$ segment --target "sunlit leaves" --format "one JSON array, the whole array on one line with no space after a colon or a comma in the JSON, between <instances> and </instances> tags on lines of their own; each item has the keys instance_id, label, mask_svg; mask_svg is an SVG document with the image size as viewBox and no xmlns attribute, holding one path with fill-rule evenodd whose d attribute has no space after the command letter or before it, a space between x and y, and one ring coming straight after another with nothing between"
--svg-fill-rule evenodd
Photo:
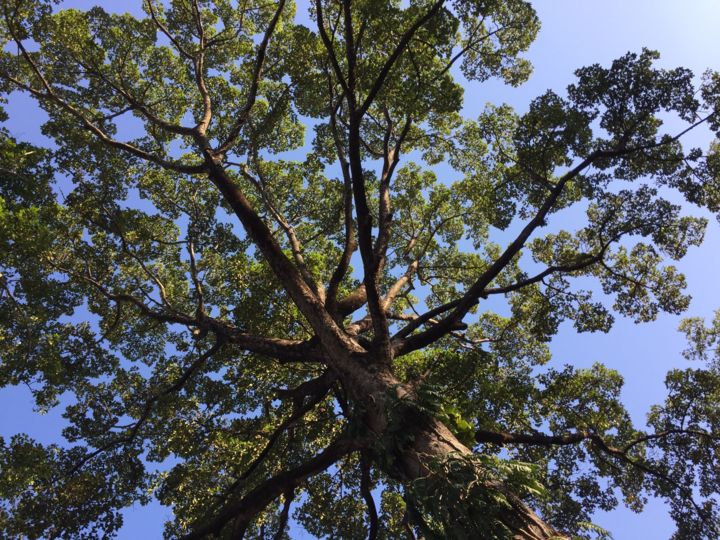
<instances>
[{"instance_id":1,"label":"sunlit leaves","mask_svg":"<svg viewBox=\"0 0 720 540\"><path fill-rule=\"evenodd\" d=\"M716 370L672 370L665 379L669 394L665 404L654 407L648 418L648 423L659 433L668 434L662 437L650 438L647 443L652 465L663 473L646 479L650 487L668 500L672 515L679 527L673 538L711 538L718 534L718 492L720 491L718 441L720 410L717 405L720 397L720 379ZM684 493L684 497L672 496L679 491Z\"/></svg>"},{"instance_id":2,"label":"sunlit leaves","mask_svg":"<svg viewBox=\"0 0 720 540\"><path fill-rule=\"evenodd\" d=\"M102 462L96 462L80 471L74 465L87 456L87 452L80 448L66 450L54 445L45 448L21 434L7 443L2 440L2 457L0 461L0 469L3 473L0 493L3 503L0 507L0 525L5 533L15 536L46 537L71 536L88 540L113 533L122 525L122 519L117 509L134 500L147 501L144 490L146 479L142 465L136 457L125 454L108 455ZM84 519L76 519L81 514Z\"/></svg>"}]
</instances>

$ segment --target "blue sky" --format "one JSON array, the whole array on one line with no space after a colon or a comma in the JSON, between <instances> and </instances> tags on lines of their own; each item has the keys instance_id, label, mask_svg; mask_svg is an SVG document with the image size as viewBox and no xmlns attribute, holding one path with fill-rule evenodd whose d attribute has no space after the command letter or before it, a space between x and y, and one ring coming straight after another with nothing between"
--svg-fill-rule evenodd
<instances>
[{"instance_id":1,"label":"blue sky","mask_svg":"<svg viewBox=\"0 0 720 540\"><path fill-rule=\"evenodd\" d=\"M542 31L528 54L536 69L529 82L519 88L510 88L494 82L467 85L465 113L476 117L486 102L506 102L523 111L531 99L549 88L561 93L572 80L575 68L592 63L606 64L628 51L638 51L643 47L659 50L663 67L686 66L699 74L708 68L720 70L720 0L594 0L540 0L533 2L542 22ZM641 325L619 318L609 334L576 334L570 325L565 325L552 344L554 362L586 367L598 360L622 372L626 382L623 397L635 421L641 425L649 406L662 401L665 395L663 381L667 370L687 365L680 355L685 343L676 330L681 317L662 315L655 322ZM720 282L716 276L720 255L720 225L711 217L704 245L694 249L677 265L686 275L692 300L688 315L709 317L720 305ZM32 403L25 389L2 389L0 393L0 434L6 437L24 431L42 442L51 442L60 435L59 411L41 417L32 413ZM596 516L596 523L612 531L616 540L668 538L674 529L661 501L651 501L640 516L623 509ZM126 524L120 535L120 539L156 538L160 536L163 518L169 517L169 511L156 505L126 511ZM27 99L16 99L10 105L11 120L6 125L15 136L40 143L39 124L42 117ZM85 8L98 3L111 10L136 10L141 2L66 0L60 6ZM711 137L707 132L697 131L686 142L706 147ZM703 215L695 209L688 209L693 215Z\"/></svg>"}]
</instances>

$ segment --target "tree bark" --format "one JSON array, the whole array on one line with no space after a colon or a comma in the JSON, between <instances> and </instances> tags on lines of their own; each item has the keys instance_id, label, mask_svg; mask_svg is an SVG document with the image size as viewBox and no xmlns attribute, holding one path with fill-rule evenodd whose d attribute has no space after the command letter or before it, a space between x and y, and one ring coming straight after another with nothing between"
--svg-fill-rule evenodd
<instances>
[{"instance_id":1,"label":"tree bark","mask_svg":"<svg viewBox=\"0 0 720 540\"><path fill-rule=\"evenodd\" d=\"M385 452L383 457L376 455L376 465L384 469L387 474L406 486L433 473L430 467L431 463L473 454L472 450L462 444L442 422L423 413L418 413L411 390L400 382L390 372L369 373L364 381L346 381L346 387L355 389L352 393L355 399L361 399L364 393L363 408L366 412L365 423L376 439L383 442L392 441L388 448L376 448L375 452ZM499 519L511 532L514 540L560 540L568 536L558 533L516 495L499 482L489 481L486 488L490 491L500 492L510 504L510 508L498 508ZM393 413L399 406L403 411L399 418ZM397 425L398 419L403 425Z\"/></svg>"},{"instance_id":2,"label":"tree bark","mask_svg":"<svg viewBox=\"0 0 720 540\"><path fill-rule=\"evenodd\" d=\"M428 426L415 432L414 445L403 456L404 473L408 481L413 481L426 475L430 472L425 464L432 459L443 459L453 454L471 455L472 451L462 444L445 425L438 421L433 419ZM499 519L513 532L512 538L516 540L545 540L554 539L558 540L566 537L555 530L540 517L517 496L499 484L489 483L487 489L502 492L510 504L512 509L500 509Z\"/></svg>"}]
</instances>

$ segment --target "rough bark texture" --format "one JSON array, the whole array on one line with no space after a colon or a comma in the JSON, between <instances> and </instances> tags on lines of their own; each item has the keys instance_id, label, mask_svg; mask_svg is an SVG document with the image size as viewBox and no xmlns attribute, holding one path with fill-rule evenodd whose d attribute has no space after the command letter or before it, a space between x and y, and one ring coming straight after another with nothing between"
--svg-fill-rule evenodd
<instances>
[{"instance_id":1,"label":"rough bark texture","mask_svg":"<svg viewBox=\"0 0 720 540\"><path fill-rule=\"evenodd\" d=\"M393 407L394 399L407 401L407 410L412 412L414 396L408 386L404 385L389 372L383 371L375 373L367 372L365 376L360 378L347 378L344 382L346 388L353 388L354 398L363 403L366 411L365 422L371 434L369 441L386 440L387 431L392 430L394 437L412 441L410 445L403 447L403 452L393 456L392 467L384 472L407 485L431 473L428 464L435 461L442 461L458 454L473 455L472 451L460 442L452 432L439 420L421 414L417 415L410 412L402 414L402 430L388 423L388 408ZM549 540L567 538L548 524L518 497L503 486L496 483L488 483L488 490L501 491L512 506L512 510L501 510L501 520L514 534L513 539Z\"/></svg>"},{"instance_id":2,"label":"rough bark texture","mask_svg":"<svg viewBox=\"0 0 720 540\"><path fill-rule=\"evenodd\" d=\"M427 474L427 469L422 463L435 458L445 458L449 455L457 453L472 455L472 451L457 440L450 430L441 423L435 420L427 427L416 432L416 443L404 457L403 463L405 467L404 471L409 481L414 480ZM514 539L529 539L536 540L565 538L549 525L519 498L502 487L497 485L489 485L487 489L503 491L512 506L512 510L502 511L501 518L504 524L514 532Z\"/></svg>"}]
</instances>

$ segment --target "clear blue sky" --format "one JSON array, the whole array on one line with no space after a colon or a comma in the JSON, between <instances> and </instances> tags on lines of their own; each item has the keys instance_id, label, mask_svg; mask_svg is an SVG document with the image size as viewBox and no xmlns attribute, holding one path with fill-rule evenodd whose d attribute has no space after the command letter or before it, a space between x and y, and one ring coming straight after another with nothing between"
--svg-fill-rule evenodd
<instances>
[{"instance_id":1,"label":"clear blue sky","mask_svg":"<svg viewBox=\"0 0 720 540\"><path fill-rule=\"evenodd\" d=\"M662 64L667 67L687 66L699 74L707 68L720 70L720 0L538 0L533 2L543 23L541 33L528 54L536 69L530 81L516 90L493 82L466 88L466 114L475 117L487 102L505 101L522 111L531 99L549 88L561 92L572 79L572 73L578 67L592 63L606 64L626 52L648 47L660 51ZM676 330L681 317L661 315L655 323L640 325L619 318L610 334L578 334L567 324L553 342L554 362L588 366L597 360L620 371L625 378L624 400L636 422L641 425L649 406L664 399L663 377L669 369L686 365L680 354L685 343ZM705 245L695 249L678 265L686 275L693 299L688 314L709 317L720 305L720 282L716 276L720 255L720 227L713 217L708 228ZM24 431L42 442L57 441L61 427L60 411L41 417L32 413L32 401L25 389L2 389L0 393L0 434L6 437ZM595 521L613 532L616 540L655 539L668 538L674 529L661 502L651 501L641 516L622 510L597 515ZM143 508L131 509L125 513L126 523L119 537L128 540L160 537L163 520L170 512L156 505ZM10 104L11 119L6 125L16 137L42 143L38 125L42 118L28 99L17 99ZM111 10L137 10L141 0L121 1L65 0L60 6L86 8L98 3ZM693 135L691 142L706 147L710 136L702 132Z\"/></svg>"}]
</instances>

